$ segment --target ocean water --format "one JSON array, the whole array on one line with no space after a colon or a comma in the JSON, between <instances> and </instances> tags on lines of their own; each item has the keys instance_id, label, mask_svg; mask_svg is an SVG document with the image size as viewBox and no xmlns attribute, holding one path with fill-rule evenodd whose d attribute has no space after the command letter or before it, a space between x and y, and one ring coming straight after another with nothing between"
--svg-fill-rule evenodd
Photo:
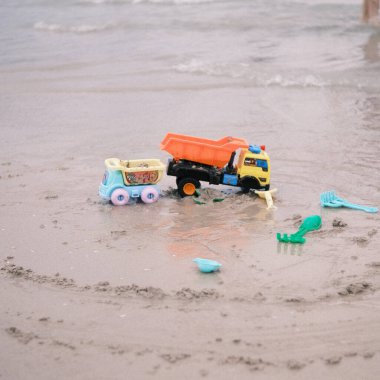
<instances>
[{"instance_id":1,"label":"ocean water","mask_svg":"<svg viewBox=\"0 0 380 380\"><path fill-rule=\"evenodd\" d=\"M378 142L380 71L380 31L360 23L361 2L357 0L96 0L3 0L0 5L0 69L2 125L6 150L29 135L49 150L58 141L62 144L66 141L74 151L82 151L91 137L100 155L124 154L125 145L135 155L160 155L159 142L167 132L173 131L216 138L223 134L242 136L269 146L273 154L283 155L283 150L301 157L309 152L312 141L319 160L333 162L320 148L343 146L342 151L350 152L357 145ZM364 166L368 158L355 155ZM140 149L142 135L148 147ZM22 144L26 150L34 146L29 144ZM344 145L340 141L343 137L349 139ZM360 138L352 136L366 132Z\"/></svg>"},{"instance_id":2,"label":"ocean water","mask_svg":"<svg viewBox=\"0 0 380 380\"><path fill-rule=\"evenodd\" d=\"M377 89L379 85L379 32L360 24L361 4L359 0L312 1L307 0L62 0L3 0L0 5L2 21L1 26L0 63L2 88L35 86L39 89L77 91L118 91L170 89L215 86L282 87L365 87Z\"/></svg>"}]
</instances>

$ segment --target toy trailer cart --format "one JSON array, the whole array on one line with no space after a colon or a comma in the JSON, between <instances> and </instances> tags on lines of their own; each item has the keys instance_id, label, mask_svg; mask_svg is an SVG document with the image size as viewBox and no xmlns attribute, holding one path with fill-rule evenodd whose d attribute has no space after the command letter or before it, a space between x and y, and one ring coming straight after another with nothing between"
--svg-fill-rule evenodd
<instances>
[{"instance_id":1,"label":"toy trailer cart","mask_svg":"<svg viewBox=\"0 0 380 380\"><path fill-rule=\"evenodd\" d=\"M160 160L156 159L128 160L121 160L117 158L110 158L105 160L106 170L99 188L99 193L100 197L111 202L115 205L124 205L128 203L133 203L140 198L145 203L152 203L158 200L160 192L159 187L156 185L161 179L165 166Z\"/></svg>"},{"instance_id":2,"label":"toy trailer cart","mask_svg":"<svg viewBox=\"0 0 380 380\"><path fill-rule=\"evenodd\" d=\"M200 186L200 181L204 181L216 185L222 184L241 187L243 192L247 192L251 189L262 190L269 190L270 186L270 160L268 155L265 151L265 146L261 146L251 145L244 139L232 137L225 137L219 140L213 140L177 134L169 133L161 143L161 149L170 153L174 157L168 161L167 174L176 177L176 181L179 193L182 197L193 195ZM234 163L237 150L240 150L236 164Z\"/></svg>"}]
</instances>

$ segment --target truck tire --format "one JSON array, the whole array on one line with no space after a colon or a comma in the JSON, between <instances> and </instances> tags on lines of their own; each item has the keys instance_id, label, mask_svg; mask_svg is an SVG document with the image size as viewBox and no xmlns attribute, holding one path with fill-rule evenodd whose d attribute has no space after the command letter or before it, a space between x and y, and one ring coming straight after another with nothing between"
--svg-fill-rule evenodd
<instances>
[{"instance_id":1,"label":"truck tire","mask_svg":"<svg viewBox=\"0 0 380 380\"><path fill-rule=\"evenodd\" d=\"M155 188L151 187L146 187L141 193L141 200L145 203L153 203L157 201L159 197L159 193L158 192Z\"/></svg>"},{"instance_id":2,"label":"truck tire","mask_svg":"<svg viewBox=\"0 0 380 380\"><path fill-rule=\"evenodd\" d=\"M129 199L129 193L125 190L121 188L118 188L114 190L111 195L111 201L114 205L119 206L125 205L128 203Z\"/></svg>"},{"instance_id":3,"label":"truck tire","mask_svg":"<svg viewBox=\"0 0 380 380\"><path fill-rule=\"evenodd\" d=\"M176 180L176 184L178 188L180 182L181 181L185 178L183 177L177 177ZM199 181L197 181L197 187L196 185L197 190L199 188L201 188L201 182Z\"/></svg>"},{"instance_id":4,"label":"truck tire","mask_svg":"<svg viewBox=\"0 0 380 380\"><path fill-rule=\"evenodd\" d=\"M198 180L191 178L185 178L178 181L178 191L181 197L192 196L195 192L197 188L200 188L200 183Z\"/></svg>"},{"instance_id":5,"label":"truck tire","mask_svg":"<svg viewBox=\"0 0 380 380\"><path fill-rule=\"evenodd\" d=\"M256 178L252 177L244 177L241 182L241 189L243 193L247 193L251 190L249 189L259 189L260 187L259 181Z\"/></svg>"},{"instance_id":6,"label":"truck tire","mask_svg":"<svg viewBox=\"0 0 380 380\"><path fill-rule=\"evenodd\" d=\"M178 186L181 180L182 182L183 178L184 177L176 177L176 182L177 188Z\"/></svg>"}]
</instances>

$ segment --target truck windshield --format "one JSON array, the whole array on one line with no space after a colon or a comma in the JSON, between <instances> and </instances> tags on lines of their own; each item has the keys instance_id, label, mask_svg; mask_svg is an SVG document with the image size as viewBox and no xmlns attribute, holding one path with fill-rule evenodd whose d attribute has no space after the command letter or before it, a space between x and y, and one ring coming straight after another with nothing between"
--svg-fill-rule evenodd
<instances>
[{"instance_id":1,"label":"truck windshield","mask_svg":"<svg viewBox=\"0 0 380 380\"><path fill-rule=\"evenodd\" d=\"M263 169L268 169L268 163L266 160L256 159L248 157L246 159L245 157L244 164L246 166L254 166L259 167Z\"/></svg>"},{"instance_id":2,"label":"truck windshield","mask_svg":"<svg viewBox=\"0 0 380 380\"><path fill-rule=\"evenodd\" d=\"M245 166L256 166L256 160L253 158L245 158L244 163Z\"/></svg>"}]
</instances>

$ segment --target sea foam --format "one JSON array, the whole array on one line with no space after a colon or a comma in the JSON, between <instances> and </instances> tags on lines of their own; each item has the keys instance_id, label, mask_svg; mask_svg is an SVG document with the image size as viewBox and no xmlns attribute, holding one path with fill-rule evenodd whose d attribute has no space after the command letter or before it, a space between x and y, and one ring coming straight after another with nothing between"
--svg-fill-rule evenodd
<instances>
[{"instance_id":1,"label":"sea foam","mask_svg":"<svg viewBox=\"0 0 380 380\"><path fill-rule=\"evenodd\" d=\"M299 74L293 77L290 75L285 76L281 74L276 74L258 73L257 68L247 63L215 63L207 62L195 59L190 60L190 61L178 64L173 67L174 70L180 73L185 73L221 77L247 80L254 85L266 87L272 86L287 87L314 87L321 88L329 85L328 82L312 74L299 75Z\"/></svg>"},{"instance_id":2,"label":"sea foam","mask_svg":"<svg viewBox=\"0 0 380 380\"><path fill-rule=\"evenodd\" d=\"M79 33L77 34L86 33L90 33L102 31L115 27L111 24L97 25L89 25L65 26L60 24L48 23L44 21L39 21L34 24L34 29L44 31L56 32L60 32Z\"/></svg>"},{"instance_id":3,"label":"sea foam","mask_svg":"<svg viewBox=\"0 0 380 380\"><path fill-rule=\"evenodd\" d=\"M210 3L218 1L219 0L81 0L78 2L82 3L98 5L103 4L138 4L142 3L161 4L169 4L178 5L185 4L183 5L189 4L187 5L195 4Z\"/></svg>"}]
</instances>

